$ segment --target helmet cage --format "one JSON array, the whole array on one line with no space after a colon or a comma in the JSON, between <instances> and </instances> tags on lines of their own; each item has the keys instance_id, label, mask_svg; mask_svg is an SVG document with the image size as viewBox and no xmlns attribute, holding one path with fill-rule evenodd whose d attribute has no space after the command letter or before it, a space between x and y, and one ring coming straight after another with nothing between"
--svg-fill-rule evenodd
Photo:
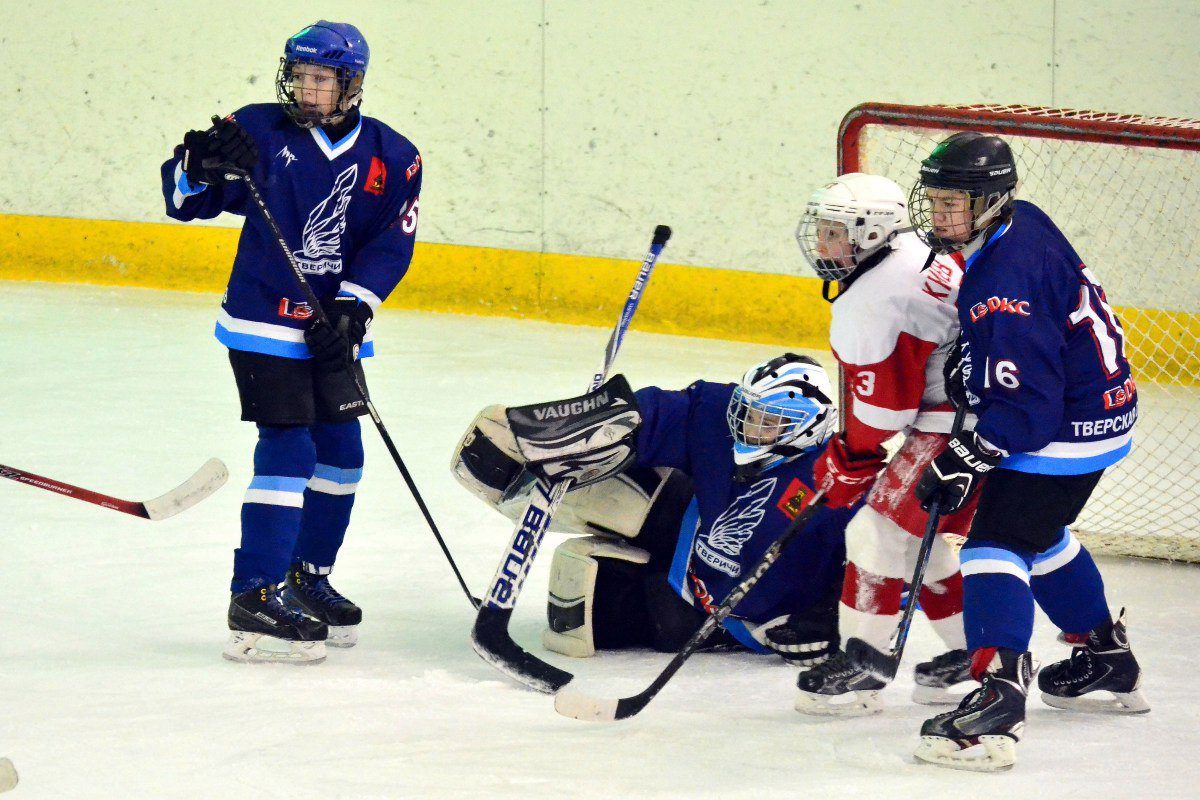
<instances>
[{"instance_id":1,"label":"helmet cage","mask_svg":"<svg viewBox=\"0 0 1200 800\"><path fill-rule=\"evenodd\" d=\"M860 199L852 197L837 197L857 191L854 185L846 186L841 181L855 178L883 180L855 174L846 176L821 188L809 199L796 231L796 239L806 260L820 278L826 281L844 281L867 259L876 253L905 228L907 222L901 202L902 190L892 185L898 197L892 201L881 199ZM850 252L846 256L837 258L823 258L820 253L821 221L841 224L845 230Z\"/></svg>"},{"instance_id":2,"label":"helmet cage","mask_svg":"<svg viewBox=\"0 0 1200 800\"><path fill-rule=\"evenodd\" d=\"M915 184L909 194L908 205L910 220L913 229L924 243L937 253L945 255L961 250L985 232L998 220L1010 212L1017 188L1015 184L1003 189L989 192L949 186L939 186L921 181ZM961 241L939 236L934 232L933 213L933 202L928 193L930 189L947 189L960 192L968 198L967 209L971 216L971 229L969 237Z\"/></svg>"},{"instance_id":3,"label":"helmet cage","mask_svg":"<svg viewBox=\"0 0 1200 800\"><path fill-rule=\"evenodd\" d=\"M364 71L323 63L318 59L290 57L284 56L280 60L276 78L277 98L286 114L300 127L305 128L335 124L361 103ZM327 114L306 111L297 100L295 82L295 66L309 64L334 69L338 94L334 103L334 110Z\"/></svg>"}]
</instances>

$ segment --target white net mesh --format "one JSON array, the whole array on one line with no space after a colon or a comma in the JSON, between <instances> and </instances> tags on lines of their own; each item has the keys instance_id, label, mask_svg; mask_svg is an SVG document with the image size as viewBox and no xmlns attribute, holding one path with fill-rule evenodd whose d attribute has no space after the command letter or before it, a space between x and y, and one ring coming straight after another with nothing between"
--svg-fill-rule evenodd
<instances>
[{"instance_id":1,"label":"white net mesh","mask_svg":"<svg viewBox=\"0 0 1200 800\"><path fill-rule=\"evenodd\" d=\"M1075 527L1078 534L1094 551L1200 562L1200 357L1200 286L1195 267L1200 220L1200 121L1011 106L908 107L867 105L854 110L845 118L839 151L841 171L859 171L885 175L907 189L914 182L920 161L953 130L969 129L1001 135L1010 143L1019 163L1019 197L1036 203L1053 218L1103 285L1127 332L1127 352L1138 384L1140 415L1133 453L1107 472Z\"/></svg>"}]
</instances>

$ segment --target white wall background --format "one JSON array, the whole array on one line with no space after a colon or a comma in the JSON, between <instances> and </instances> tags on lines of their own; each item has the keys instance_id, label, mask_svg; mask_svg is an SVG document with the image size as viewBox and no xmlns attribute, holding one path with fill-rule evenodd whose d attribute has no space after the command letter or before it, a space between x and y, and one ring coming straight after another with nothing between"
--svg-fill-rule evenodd
<instances>
[{"instance_id":1,"label":"white wall background","mask_svg":"<svg viewBox=\"0 0 1200 800\"><path fill-rule=\"evenodd\" d=\"M148 221L164 220L157 169L188 128L205 128L209 115L272 99L277 58L287 35L321 17L353 21L373 48L364 109L409 136L423 151L426 167L421 236L426 241L631 258L639 256L652 225L664 221L676 228L669 260L678 263L778 272L801 268L791 234L806 196L834 171L834 137L841 115L863 100L922 103L1009 102L1200 117L1200 5L1192 1L999 0L992 3L782 0L692 0L577 2L566 0L361 0L339 3L208 0L37 3L2 0L5 23L0 34L0 212Z\"/></svg>"}]
</instances>

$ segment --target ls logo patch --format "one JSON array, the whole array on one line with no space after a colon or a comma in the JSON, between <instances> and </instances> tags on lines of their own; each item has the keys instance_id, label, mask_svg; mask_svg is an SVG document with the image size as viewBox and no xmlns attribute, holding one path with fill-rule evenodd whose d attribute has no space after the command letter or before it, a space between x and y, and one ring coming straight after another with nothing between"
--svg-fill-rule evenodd
<instances>
[{"instance_id":1,"label":"ls logo patch","mask_svg":"<svg viewBox=\"0 0 1200 800\"><path fill-rule=\"evenodd\" d=\"M794 520L804 508L812 490L802 483L798 478L794 478L784 492L777 504L778 508L790 519Z\"/></svg>"}]
</instances>

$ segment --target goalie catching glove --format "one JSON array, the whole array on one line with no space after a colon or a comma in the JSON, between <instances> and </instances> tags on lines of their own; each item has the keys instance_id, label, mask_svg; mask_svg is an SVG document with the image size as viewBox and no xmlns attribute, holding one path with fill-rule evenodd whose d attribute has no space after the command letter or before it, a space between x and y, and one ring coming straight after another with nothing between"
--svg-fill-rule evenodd
<instances>
[{"instance_id":1,"label":"goalie catching glove","mask_svg":"<svg viewBox=\"0 0 1200 800\"><path fill-rule=\"evenodd\" d=\"M624 376L616 375L596 390L581 396L564 400L509 408L506 414L515 443L530 472L549 485L570 479L577 488L595 483L621 471L636 459L636 438L641 419L635 396Z\"/></svg>"}]
</instances>

